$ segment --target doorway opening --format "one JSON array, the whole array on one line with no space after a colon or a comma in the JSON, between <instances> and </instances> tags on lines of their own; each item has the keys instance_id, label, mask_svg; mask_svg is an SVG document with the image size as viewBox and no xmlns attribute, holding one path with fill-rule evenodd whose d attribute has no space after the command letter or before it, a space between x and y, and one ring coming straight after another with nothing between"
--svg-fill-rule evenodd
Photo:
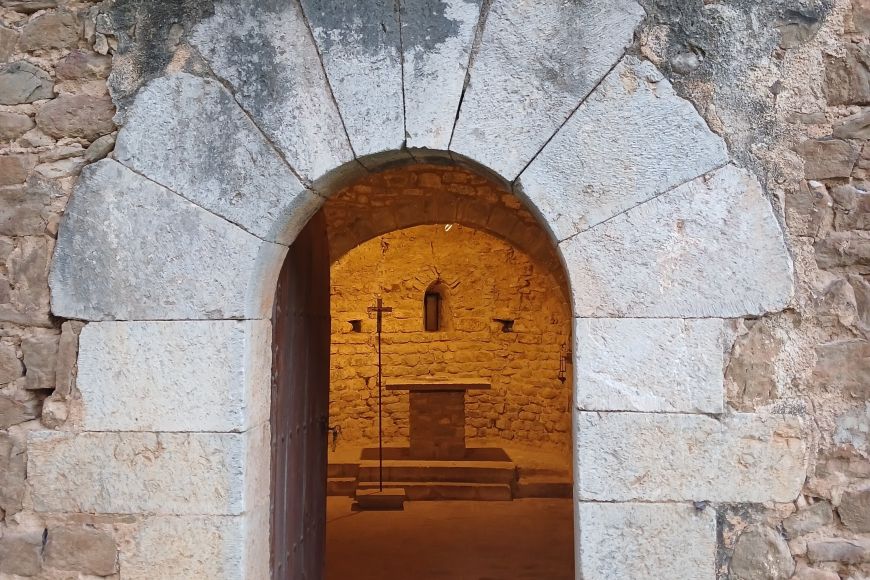
<instances>
[{"instance_id":1,"label":"doorway opening","mask_svg":"<svg viewBox=\"0 0 870 580\"><path fill-rule=\"evenodd\" d=\"M294 243L280 278L274 331L273 456L273 568L292 572L284 577L365 578L574 578L570 366L565 361L571 342L571 313L563 268L547 235L517 197L488 178L458 165L419 164L394 167L369 175L335 193ZM383 488L400 492L406 501L402 512L355 511L353 498L362 491ZM378 299L390 311L383 314L380 386L374 307ZM293 327L314 328L317 342L299 340ZM285 285L293 289L298 306L290 306ZM325 559L325 575L309 575ZM324 338L324 308L332 318ZM383 464L379 465L379 439L383 439ZM304 474L289 468L301 464Z\"/></svg>"}]
</instances>

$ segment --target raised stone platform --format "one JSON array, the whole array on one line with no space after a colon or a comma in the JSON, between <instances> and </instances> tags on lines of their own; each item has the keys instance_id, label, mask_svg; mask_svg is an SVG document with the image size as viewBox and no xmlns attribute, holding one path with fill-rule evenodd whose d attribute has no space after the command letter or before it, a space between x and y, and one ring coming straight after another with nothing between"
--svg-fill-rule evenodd
<instances>
[{"instance_id":1,"label":"raised stone platform","mask_svg":"<svg viewBox=\"0 0 870 580\"><path fill-rule=\"evenodd\" d=\"M402 488L408 501L443 500L509 501L515 498L572 498L572 483L569 466L558 464L558 457L549 457L547 453L533 454L528 450L509 453L502 449L493 447L467 448L466 459L456 460L419 460L412 457L410 447L389 447L384 449L384 490ZM361 491L379 489L379 467L377 449L364 448L329 455L327 495L353 497ZM542 461L538 455L542 455L546 458Z\"/></svg>"}]
</instances>

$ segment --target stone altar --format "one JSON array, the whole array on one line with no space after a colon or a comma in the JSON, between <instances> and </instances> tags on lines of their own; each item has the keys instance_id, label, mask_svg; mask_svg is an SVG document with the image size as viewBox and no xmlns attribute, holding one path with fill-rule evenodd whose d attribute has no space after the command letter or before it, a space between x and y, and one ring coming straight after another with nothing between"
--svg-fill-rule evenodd
<instances>
[{"instance_id":1,"label":"stone altar","mask_svg":"<svg viewBox=\"0 0 870 580\"><path fill-rule=\"evenodd\" d=\"M397 380L387 382L386 386L387 390L408 390L410 405L410 454L412 458L425 459L462 459L465 455L465 391L472 389L491 389L491 383L483 379L452 379L432 377L425 377L420 379Z\"/></svg>"}]
</instances>

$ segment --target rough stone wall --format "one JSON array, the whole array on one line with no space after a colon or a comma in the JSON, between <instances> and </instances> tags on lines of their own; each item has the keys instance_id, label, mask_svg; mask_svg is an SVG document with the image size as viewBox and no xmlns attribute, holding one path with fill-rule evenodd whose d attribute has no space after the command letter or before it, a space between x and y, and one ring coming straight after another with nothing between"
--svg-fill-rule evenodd
<instances>
[{"instance_id":1,"label":"rough stone wall","mask_svg":"<svg viewBox=\"0 0 870 580\"><path fill-rule=\"evenodd\" d=\"M384 381L433 375L488 378L492 381L492 391L469 391L466 396L466 435L469 446L486 441L515 442L558 448L570 453L571 411L571 376L563 384L558 378L561 346L570 345L571 319L569 306L555 276L507 243L478 230L454 224L448 232L443 224L410 228L377 237L350 251L332 266L332 337L330 425L342 429L339 441L367 445L377 441L377 355L375 334L376 322L366 314L378 294L395 310L384 317L382 358ZM384 436L389 443L408 445L408 392L384 390ZM434 282L443 288L442 331L428 332L423 329L423 295ZM512 332L505 332L498 319L514 320ZM361 332L354 332L349 320L362 320Z\"/></svg>"},{"instance_id":2,"label":"rough stone wall","mask_svg":"<svg viewBox=\"0 0 870 580\"><path fill-rule=\"evenodd\" d=\"M798 293L790 310L756 319L734 320L735 339L726 371L729 404L740 411L796 412L809 417L812 449L806 487L794 503L719 506L719 573L722 578L827 580L867 578L870 573L870 370L870 238L867 217L870 201L868 170L870 106L870 4L863 0L781 3L731 1L711 3L649 0L642 3L649 14L637 38L636 51L656 63L729 145L732 154L754 169L783 217L795 263Z\"/></svg>"},{"instance_id":3,"label":"rough stone wall","mask_svg":"<svg viewBox=\"0 0 870 580\"><path fill-rule=\"evenodd\" d=\"M114 146L114 108L105 83L111 69L110 44L99 28L96 5L88 2L6 1L0 5L0 228L0 577L68 578L72 574L117 577L119 550L106 522L84 516L34 516L26 478L26 431L59 427L67 418L67 401L75 395L75 364L80 323L52 317L47 279L59 221L75 181L83 166L106 156Z\"/></svg>"}]
</instances>

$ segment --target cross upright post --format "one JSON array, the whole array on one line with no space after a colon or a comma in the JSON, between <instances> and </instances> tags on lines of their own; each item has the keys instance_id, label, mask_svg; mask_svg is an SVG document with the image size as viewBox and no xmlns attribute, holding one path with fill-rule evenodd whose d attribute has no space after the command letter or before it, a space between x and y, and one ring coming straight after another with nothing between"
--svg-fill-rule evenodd
<instances>
[{"instance_id":1,"label":"cross upright post","mask_svg":"<svg viewBox=\"0 0 870 580\"><path fill-rule=\"evenodd\" d=\"M384 307L381 296L377 296L376 306L368 307L367 311L370 317L374 315L376 318L377 347L378 357L378 414L379 439L379 491L383 492L383 442L382 409L382 363L381 350L382 318L384 313L389 313L393 311L392 307Z\"/></svg>"}]
</instances>

